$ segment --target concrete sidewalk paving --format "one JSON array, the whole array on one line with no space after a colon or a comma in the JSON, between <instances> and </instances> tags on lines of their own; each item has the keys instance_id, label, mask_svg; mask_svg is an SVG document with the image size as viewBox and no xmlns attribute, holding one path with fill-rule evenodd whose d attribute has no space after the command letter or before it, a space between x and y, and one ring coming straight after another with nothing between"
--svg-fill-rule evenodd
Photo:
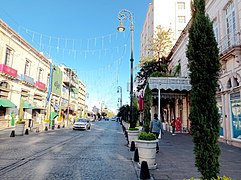
<instances>
[{"instance_id":1,"label":"concrete sidewalk paving","mask_svg":"<svg viewBox=\"0 0 241 180\"><path fill-rule=\"evenodd\" d=\"M150 170L150 175L156 180L181 180L185 178L189 178L193 177L198 178L202 176L197 170L195 163L195 157L193 151L194 144L193 144L191 135L187 134L179 134L173 135L169 132L165 132L165 134L159 142L160 150L157 154L156 160L157 164L157 169L153 170ZM220 176L226 176L230 177L234 180L241 180L241 148L239 148L222 143L219 143L221 151L220 161Z\"/></svg>"}]
</instances>

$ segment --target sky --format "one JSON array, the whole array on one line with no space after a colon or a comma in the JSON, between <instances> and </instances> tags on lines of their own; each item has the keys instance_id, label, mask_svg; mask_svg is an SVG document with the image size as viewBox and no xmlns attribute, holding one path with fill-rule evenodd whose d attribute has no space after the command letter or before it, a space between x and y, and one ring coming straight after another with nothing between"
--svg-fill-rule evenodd
<instances>
[{"instance_id":1,"label":"sky","mask_svg":"<svg viewBox=\"0 0 241 180\"><path fill-rule=\"evenodd\" d=\"M86 85L87 97L87 104L92 107L95 106L100 107L101 102L106 107L115 112L118 108L118 99L121 94L116 92L119 85L122 89L122 103L127 105L130 101L128 87L130 80L130 23L129 19L122 21L126 29L122 34L116 30L119 25L118 14L121 10L126 9L132 13L134 25L134 67L137 67L140 59L140 35L147 11L150 0L37 0L1 0L0 13L0 18L25 39L29 43L40 52L43 52L45 56L51 59L54 64L58 65L62 64L74 70L83 83ZM135 68L134 75L138 72L138 68Z\"/></svg>"}]
</instances>

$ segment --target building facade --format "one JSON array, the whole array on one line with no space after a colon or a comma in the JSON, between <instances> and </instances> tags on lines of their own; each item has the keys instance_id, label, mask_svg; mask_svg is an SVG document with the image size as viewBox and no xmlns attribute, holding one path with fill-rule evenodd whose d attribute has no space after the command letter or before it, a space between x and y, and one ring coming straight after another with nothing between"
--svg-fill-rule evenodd
<instances>
[{"instance_id":1,"label":"building facade","mask_svg":"<svg viewBox=\"0 0 241 180\"><path fill-rule=\"evenodd\" d=\"M241 73L241 49L240 32L241 2L237 0L222 0L218 1L214 0L206 0L206 12L213 23L213 29L218 44L221 67L219 81L219 87L217 87L217 104L220 115L220 140L228 144L241 147ZM185 53L188 40L188 31L191 21L183 31L180 37L172 49L168 57L171 61L169 68L172 69L177 65L181 65L181 70L180 77L187 78L188 80L188 60ZM189 114L190 105L187 95L186 106L181 109L186 109L187 115ZM184 115L180 125L184 127L188 125L188 116L185 122Z\"/></svg>"},{"instance_id":2,"label":"building facade","mask_svg":"<svg viewBox=\"0 0 241 180\"><path fill-rule=\"evenodd\" d=\"M140 49L140 56L141 58L146 57L151 57L153 52L152 52L148 50L147 49L148 44L150 44L150 40L154 37L156 29L159 24L163 28L168 29L170 28L173 33L173 44L174 44L190 19L191 18L190 7L190 0L154 0L149 4L145 20L143 26L140 39L140 44L141 42Z\"/></svg>"},{"instance_id":3,"label":"building facade","mask_svg":"<svg viewBox=\"0 0 241 180\"><path fill-rule=\"evenodd\" d=\"M14 126L19 117L20 101L23 102L23 119L26 120L26 126L30 127L39 126L41 130L44 120L49 119L50 121L50 125L54 125L59 121L64 123L64 120L76 117L80 108L85 106L86 87L80 80L74 70L66 67L54 65L51 60L47 58L41 53L34 48L4 22L0 18L0 129L3 128Z\"/></svg>"}]
</instances>

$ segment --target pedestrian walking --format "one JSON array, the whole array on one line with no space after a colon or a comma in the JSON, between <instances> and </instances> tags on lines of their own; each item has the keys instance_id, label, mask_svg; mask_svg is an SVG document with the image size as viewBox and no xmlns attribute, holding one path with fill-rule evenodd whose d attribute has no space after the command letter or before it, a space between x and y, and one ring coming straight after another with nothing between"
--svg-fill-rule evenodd
<instances>
[{"instance_id":1,"label":"pedestrian walking","mask_svg":"<svg viewBox=\"0 0 241 180\"><path fill-rule=\"evenodd\" d=\"M162 124L160 120L159 121L158 116L155 112L154 117L154 118L155 119L151 120L150 125L150 132L154 133L156 135L156 139L158 139L160 133L163 134L164 134ZM158 154L159 150L159 146L158 141L156 147L156 151Z\"/></svg>"},{"instance_id":2,"label":"pedestrian walking","mask_svg":"<svg viewBox=\"0 0 241 180\"><path fill-rule=\"evenodd\" d=\"M171 122L172 130L172 135L175 135L175 120L173 118Z\"/></svg>"}]
</instances>

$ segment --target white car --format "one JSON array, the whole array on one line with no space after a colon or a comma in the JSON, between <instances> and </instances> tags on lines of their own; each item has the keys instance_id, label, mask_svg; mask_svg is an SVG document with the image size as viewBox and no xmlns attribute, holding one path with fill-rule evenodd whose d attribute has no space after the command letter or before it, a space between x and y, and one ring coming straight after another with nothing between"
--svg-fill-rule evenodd
<instances>
[{"instance_id":1,"label":"white car","mask_svg":"<svg viewBox=\"0 0 241 180\"><path fill-rule=\"evenodd\" d=\"M90 129L91 126L90 121L89 119L84 118L80 118L78 119L77 119L73 126L73 130L81 129L84 130Z\"/></svg>"}]
</instances>

